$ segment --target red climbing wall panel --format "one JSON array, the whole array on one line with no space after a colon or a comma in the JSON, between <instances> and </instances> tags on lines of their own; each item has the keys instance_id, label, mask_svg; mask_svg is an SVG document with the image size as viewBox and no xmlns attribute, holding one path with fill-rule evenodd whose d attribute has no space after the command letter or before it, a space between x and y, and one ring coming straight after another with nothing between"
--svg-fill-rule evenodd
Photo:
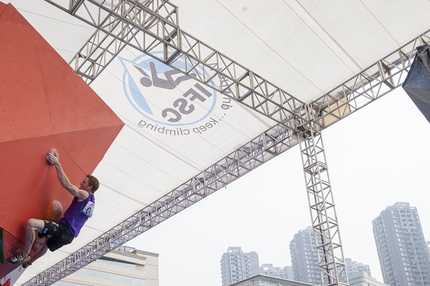
<instances>
[{"instance_id":1,"label":"red climbing wall panel","mask_svg":"<svg viewBox=\"0 0 430 286\"><path fill-rule=\"evenodd\" d=\"M45 207L53 200L59 200L66 210L73 197L61 187L56 176L55 168L47 164L44 158L49 150L54 147L59 151L61 163L72 183L78 185L87 173L92 173L123 126L123 122L110 109L19 13L11 4L0 3L0 176L0 228L12 236L9 241L23 241L26 221L31 217L42 218ZM4 249L4 260L12 250L10 245ZM14 244L19 248L23 246ZM0 278L2 276L0 265Z\"/></svg>"}]
</instances>

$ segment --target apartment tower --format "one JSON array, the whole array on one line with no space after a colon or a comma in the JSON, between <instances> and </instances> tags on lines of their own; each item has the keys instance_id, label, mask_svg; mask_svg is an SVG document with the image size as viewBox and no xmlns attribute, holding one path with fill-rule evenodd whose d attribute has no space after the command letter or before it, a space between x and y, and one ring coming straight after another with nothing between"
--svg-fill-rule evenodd
<instances>
[{"instance_id":1,"label":"apartment tower","mask_svg":"<svg viewBox=\"0 0 430 286\"><path fill-rule=\"evenodd\" d=\"M258 274L260 269L259 265L259 261L258 254L255 252L244 253L240 247L229 247L226 253L223 254L220 261L222 280L222 285L227 286L238 282Z\"/></svg>"},{"instance_id":2,"label":"apartment tower","mask_svg":"<svg viewBox=\"0 0 430 286\"><path fill-rule=\"evenodd\" d=\"M419 218L417 209L404 202L399 202L382 211L379 216L372 221L374 237L376 245L383 277L385 283L391 286L417 286L430 285L430 264L429 251L424 237Z\"/></svg>"},{"instance_id":3,"label":"apartment tower","mask_svg":"<svg viewBox=\"0 0 430 286\"><path fill-rule=\"evenodd\" d=\"M305 230L301 230L295 234L289 245L290 250L290 254L294 276L294 280L318 285L321 284L321 279L316 249L315 240L312 227L308 226Z\"/></svg>"}]
</instances>

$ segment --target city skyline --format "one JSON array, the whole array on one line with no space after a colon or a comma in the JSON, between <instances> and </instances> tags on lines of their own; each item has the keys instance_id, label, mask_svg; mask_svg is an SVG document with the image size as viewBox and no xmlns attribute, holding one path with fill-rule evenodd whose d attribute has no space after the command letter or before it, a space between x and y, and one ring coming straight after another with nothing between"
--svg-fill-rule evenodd
<instances>
[{"instance_id":1,"label":"city skyline","mask_svg":"<svg viewBox=\"0 0 430 286\"><path fill-rule=\"evenodd\" d=\"M233 284L238 284L258 275L262 275L270 277L275 277L307 284L320 285L319 268L316 259L316 253L305 252L307 259L303 258L306 261L303 273L299 273L301 277L295 277L294 272L296 267L288 265L276 266L270 263L266 263L260 264L259 272L256 272L258 263L258 251L252 251L248 252L239 246L231 246L222 254L220 262L220 271L223 281L222 285L227 286ZM352 277L354 281L359 281L356 283L361 283L362 279L370 279L369 281L378 285L386 285L382 281L378 281L372 277L369 265L355 261L350 258L345 258L345 267L348 274L348 278ZM299 231L291 242L297 241L302 242L301 246L306 249L312 248L309 241L312 235L312 228L308 227L303 231ZM317 277L310 277L306 274L309 271ZM309 255L314 256L309 260ZM250 271L253 266L254 271ZM294 258L292 258L293 263L294 265Z\"/></svg>"},{"instance_id":2,"label":"city skyline","mask_svg":"<svg viewBox=\"0 0 430 286\"><path fill-rule=\"evenodd\" d=\"M300 245L311 252L307 251L303 253L302 260L308 262L304 272L309 272L309 270L316 275L315 279L307 279L310 277L294 277L294 265L275 265L269 262L260 264L258 274L260 274L287 279L300 282L315 284L319 284L320 282L319 270L316 255L310 248L315 247L309 245L310 241L313 240L312 227L308 227L304 230L300 230L294 237L290 244L297 240L302 243ZM232 264L237 272L238 268L243 270L241 274L243 280L247 279L257 274L254 270L254 273L248 272L246 276L242 274L250 270L238 263L239 257L247 259L251 256L255 257L254 261L259 262L258 255L258 251L253 250L249 251L243 249L239 246L230 246L222 255L220 263L221 263L221 267L220 272L223 279L223 285L230 285L224 282L228 280L230 284L243 281L238 279L229 279L225 278L226 274L230 275L230 270L226 271L225 267L231 268ZM345 258L345 263L348 276L365 271L368 277L372 277L369 265L354 260L350 258ZM294 258L292 258L293 263L294 264ZM298 273L302 275L306 273ZM305 253L307 258L305 260ZM310 259L308 255L312 256ZM236 272L236 278L238 276ZM290 257L295 255L290 255Z\"/></svg>"},{"instance_id":3,"label":"city skyline","mask_svg":"<svg viewBox=\"0 0 430 286\"><path fill-rule=\"evenodd\" d=\"M408 258L408 249L401 249L409 243L418 241L420 245L414 244L408 248L413 248L414 254L422 258L418 252L426 249L427 264L423 268L418 265L413 266L408 270L411 272L404 277L399 278L400 282L391 277L386 273L388 266L392 276L402 271L401 267L397 266L380 264L384 282L394 286L400 286L408 282L406 277L413 275L417 267L422 270L425 280L420 282L425 283L430 282L430 259L429 248L430 242L426 240L423 234L417 208L413 207L407 202L396 202L393 206L388 206L379 213L381 214L372 221L375 239L375 243L380 261L384 259L381 255L381 253L394 251L395 260L401 260L409 262L415 258ZM290 242L290 258L293 265L283 265L275 267L271 263L261 264L260 270L260 274L266 274L262 270L265 264L266 267L283 269L287 267L292 267L293 277L283 276L281 272L272 276L291 279L296 281L314 284L319 284L320 282L318 262L312 227L309 226L304 229L298 231ZM349 276L359 272L366 272L368 276L373 278L371 274L370 265L355 261L345 256L345 267ZM242 250L240 246L228 247L228 253L233 249L242 253L249 254ZM414 237L411 240L402 238L402 232ZM385 260L389 259L393 263L391 254L385 258ZM388 223L390 232L387 233L385 227ZM258 251L254 250L249 252L256 254L258 259ZM247 275L244 279L251 277L253 275ZM396 242L400 234L399 243ZM227 253L223 253L223 259ZM237 282L241 280L236 280L232 282Z\"/></svg>"}]
</instances>

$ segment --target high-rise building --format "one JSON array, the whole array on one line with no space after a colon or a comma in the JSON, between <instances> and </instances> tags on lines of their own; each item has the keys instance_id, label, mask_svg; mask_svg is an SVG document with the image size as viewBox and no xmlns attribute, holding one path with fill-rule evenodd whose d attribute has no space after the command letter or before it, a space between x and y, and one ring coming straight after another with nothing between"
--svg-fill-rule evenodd
<instances>
[{"instance_id":1,"label":"high-rise building","mask_svg":"<svg viewBox=\"0 0 430 286\"><path fill-rule=\"evenodd\" d=\"M281 278L288 279L288 266L284 267L285 268L277 267L273 266L273 264L262 264L260 267L260 274L269 276L273 277L277 277Z\"/></svg>"},{"instance_id":2,"label":"high-rise building","mask_svg":"<svg viewBox=\"0 0 430 286\"><path fill-rule=\"evenodd\" d=\"M294 280L309 283L321 285L320 271L319 269L318 258L316 250L315 240L312 227L308 227L304 230L300 230L294 237L291 241L289 246L290 250L290 254L294 276Z\"/></svg>"},{"instance_id":3,"label":"high-rise building","mask_svg":"<svg viewBox=\"0 0 430 286\"><path fill-rule=\"evenodd\" d=\"M345 258L345 264L348 276L349 277L351 277L354 273L361 272L365 272L369 278L371 275L370 266L359 262L354 261L350 258Z\"/></svg>"},{"instance_id":4,"label":"high-rise building","mask_svg":"<svg viewBox=\"0 0 430 286\"><path fill-rule=\"evenodd\" d=\"M429 251L425 241L421 226L417 209L404 202L399 202L382 211L379 216L372 221L375 241L384 282L392 286L415 286L430 285L430 264Z\"/></svg>"},{"instance_id":5,"label":"high-rise building","mask_svg":"<svg viewBox=\"0 0 430 286\"><path fill-rule=\"evenodd\" d=\"M294 275L292 266L285 266L282 270L285 274L285 278L291 280L295 279L294 278Z\"/></svg>"},{"instance_id":6,"label":"high-rise building","mask_svg":"<svg viewBox=\"0 0 430 286\"><path fill-rule=\"evenodd\" d=\"M110 252L104 256L89 264L52 285L56 286L89 285L102 286L119 285L128 286L159 286L158 263L158 254L143 251L128 247L120 247L115 250Z\"/></svg>"},{"instance_id":7,"label":"high-rise building","mask_svg":"<svg viewBox=\"0 0 430 286\"><path fill-rule=\"evenodd\" d=\"M220 261L222 280L222 285L225 286L238 282L255 275L259 274L260 267L259 266L259 261L258 254L255 252L244 253L241 249L241 247L229 247L226 253L223 254Z\"/></svg>"}]
</instances>

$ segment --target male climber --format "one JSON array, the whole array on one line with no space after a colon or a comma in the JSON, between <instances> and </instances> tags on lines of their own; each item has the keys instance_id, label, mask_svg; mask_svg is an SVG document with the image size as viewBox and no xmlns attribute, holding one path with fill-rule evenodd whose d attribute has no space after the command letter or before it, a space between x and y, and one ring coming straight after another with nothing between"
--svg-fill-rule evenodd
<instances>
[{"instance_id":1,"label":"male climber","mask_svg":"<svg viewBox=\"0 0 430 286\"><path fill-rule=\"evenodd\" d=\"M58 179L63 188L64 188L74 196L73 200L61 219L57 222L54 222L32 218L27 221L25 244L23 252L7 259L9 263L17 264L22 263L27 267L30 263L30 252L36 237L36 231L40 237L47 237L47 246L50 251L54 251L65 245L70 244L75 237L77 237L81 229L89 217L91 217L95 206L95 198L94 193L99 187L99 183L98 179L91 175L87 175L80 184L79 188L70 182L61 165L59 159L58 151L54 149L47 154L46 159L48 163L55 166ZM46 251L46 247L43 251L42 256Z\"/></svg>"}]
</instances>

